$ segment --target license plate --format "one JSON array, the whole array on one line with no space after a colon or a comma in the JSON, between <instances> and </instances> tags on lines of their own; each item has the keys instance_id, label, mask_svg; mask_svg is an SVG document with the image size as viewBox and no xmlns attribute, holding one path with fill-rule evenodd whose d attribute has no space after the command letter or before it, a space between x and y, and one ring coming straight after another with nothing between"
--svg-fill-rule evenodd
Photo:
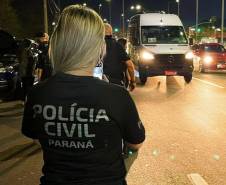
<instances>
[{"instance_id":1,"label":"license plate","mask_svg":"<svg viewBox=\"0 0 226 185\"><path fill-rule=\"evenodd\" d=\"M172 76L177 75L177 72L175 71L165 71L165 75L168 76Z\"/></svg>"}]
</instances>

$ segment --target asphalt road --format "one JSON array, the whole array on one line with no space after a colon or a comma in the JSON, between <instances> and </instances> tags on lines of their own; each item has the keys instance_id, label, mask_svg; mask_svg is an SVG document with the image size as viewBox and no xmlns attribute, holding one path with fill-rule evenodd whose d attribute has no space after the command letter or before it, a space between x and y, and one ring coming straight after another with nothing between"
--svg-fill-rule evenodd
<instances>
[{"instance_id":1,"label":"asphalt road","mask_svg":"<svg viewBox=\"0 0 226 185\"><path fill-rule=\"evenodd\" d=\"M216 185L226 185L226 74L203 74L195 73L193 81L189 84L185 84L182 77L157 77L149 78L145 86L137 86L136 90L131 94L135 101L141 117L146 129L147 138L138 155L133 155L126 161L129 169L127 179L129 185ZM29 185L38 184L42 162L42 154L39 148L32 141L22 137L19 132L22 108L20 101L6 104L0 102L0 148L2 148L0 152L0 184L25 185ZM13 147L7 147L9 143L16 143L20 142ZM10 156L11 153L16 154Z\"/></svg>"}]
</instances>

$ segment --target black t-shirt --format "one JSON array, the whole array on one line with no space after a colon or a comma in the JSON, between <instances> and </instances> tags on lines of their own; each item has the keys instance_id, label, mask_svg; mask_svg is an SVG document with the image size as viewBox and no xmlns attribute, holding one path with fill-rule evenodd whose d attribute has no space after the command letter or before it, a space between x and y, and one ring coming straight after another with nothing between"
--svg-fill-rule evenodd
<instances>
[{"instance_id":1,"label":"black t-shirt","mask_svg":"<svg viewBox=\"0 0 226 185\"><path fill-rule=\"evenodd\" d=\"M39 84L33 88L27 98L22 125L22 133L28 137L39 140L43 149L44 163L43 172L44 176L41 179L42 184L50 185L115 185L124 179L126 173L124 163L122 157L122 139L130 143L137 144L143 142L145 138L144 132L144 128L139 118L135 105L128 92L122 87L105 82L93 77L82 77L61 73L59 73L44 82Z\"/></svg>"},{"instance_id":2,"label":"black t-shirt","mask_svg":"<svg viewBox=\"0 0 226 185\"><path fill-rule=\"evenodd\" d=\"M48 52L48 43L40 43L39 45L39 49L41 52L38 57L38 62L36 67L42 69L43 71L41 78L42 81L48 78L52 75L52 67L49 59Z\"/></svg>"},{"instance_id":3,"label":"black t-shirt","mask_svg":"<svg viewBox=\"0 0 226 185\"><path fill-rule=\"evenodd\" d=\"M103 64L103 68L104 74L108 75L111 78L122 80L124 79L124 73L126 68L126 64L125 62L130 59L130 58L124 49L120 44L116 42L116 40L111 37L113 36L107 36L105 37L106 45L106 54L104 58Z\"/></svg>"},{"instance_id":4,"label":"black t-shirt","mask_svg":"<svg viewBox=\"0 0 226 185\"><path fill-rule=\"evenodd\" d=\"M40 51L41 52L38 57L38 61L37 68L39 68L44 69L45 67L46 62L47 64L48 56L48 44L46 43L39 43L39 47L38 48Z\"/></svg>"}]
</instances>

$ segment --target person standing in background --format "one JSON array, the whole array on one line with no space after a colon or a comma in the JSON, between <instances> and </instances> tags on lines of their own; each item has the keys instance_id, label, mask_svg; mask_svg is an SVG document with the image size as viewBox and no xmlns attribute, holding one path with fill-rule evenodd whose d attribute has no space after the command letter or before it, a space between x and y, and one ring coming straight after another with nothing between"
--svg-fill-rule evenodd
<instances>
[{"instance_id":1,"label":"person standing in background","mask_svg":"<svg viewBox=\"0 0 226 185\"><path fill-rule=\"evenodd\" d=\"M103 70L104 74L108 77L110 83L112 83L123 86L125 87L124 80L125 74L125 72L127 69L130 77L130 90L133 91L136 85L135 81L134 66L128 55L125 50L112 36L112 28L110 24L105 23L105 32L106 50L106 54L103 60Z\"/></svg>"},{"instance_id":2,"label":"person standing in background","mask_svg":"<svg viewBox=\"0 0 226 185\"><path fill-rule=\"evenodd\" d=\"M135 88L134 86L134 82L133 84L128 70L127 68L124 73L125 74L124 77L124 83L126 88L130 87L128 88L131 90ZM127 49L127 39L125 38L119 38L117 41L123 48L126 52ZM134 65L132 64L129 65L133 65L133 69L135 69Z\"/></svg>"},{"instance_id":3,"label":"person standing in background","mask_svg":"<svg viewBox=\"0 0 226 185\"><path fill-rule=\"evenodd\" d=\"M34 57L34 53L31 53L34 51L30 48L33 48L33 41L29 39L24 39L21 43L18 49L18 58L20 63L19 68L19 75L21 79L22 84L22 88L20 92L18 93L20 94L19 96L22 101L24 101L29 91L32 87L34 85L35 77L35 73L37 62L38 62L36 57Z\"/></svg>"},{"instance_id":4,"label":"person standing in background","mask_svg":"<svg viewBox=\"0 0 226 185\"><path fill-rule=\"evenodd\" d=\"M49 40L49 35L46 33L40 32L36 34L36 39L39 45L39 48L38 48L40 51L38 62L36 70L37 78L38 76L38 81L42 81L49 78L52 74L52 69L50 61L48 56Z\"/></svg>"}]
</instances>

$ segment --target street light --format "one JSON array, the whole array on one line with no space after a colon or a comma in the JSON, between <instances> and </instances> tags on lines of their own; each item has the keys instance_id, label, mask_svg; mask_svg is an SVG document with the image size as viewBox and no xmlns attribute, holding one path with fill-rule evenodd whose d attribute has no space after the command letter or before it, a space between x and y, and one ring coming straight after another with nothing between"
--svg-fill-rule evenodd
<instances>
[{"instance_id":1,"label":"street light","mask_svg":"<svg viewBox=\"0 0 226 185\"><path fill-rule=\"evenodd\" d=\"M125 4L124 0L122 0L122 16L121 14L122 18L122 33L124 37L125 27Z\"/></svg>"},{"instance_id":2,"label":"street light","mask_svg":"<svg viewBox=\"0 0 226 185\"><path fill-rule=\"evenodd\" d=\"M141 10L142 6L141 8L141 5L137 4L139 5L136 5L136 10Z\"/></svg>"},{"instance_id":3,"label":"street light","mask_svg":"<svg viewBox=\"0 0 226 185\"><path fill-rule=\"evenodd\" d=\"M119 32L119 29L118 28L114 28L114 32Z\"/></svg>"},{"instance_id":4,"label":"street light","mask_svg":"<svg viewBox=\"0 0 226 185\"><path fill-rule=\"evenodd\" d=\"M197 37L198 23L198 17L199 11L198 13L199 9L199 0L196 0L196 33L195 31L196 35L195 33L196 42L197 44Z\"/></svg>"},{"instance_id":5,"label":"street light","mask_svg":"<svg viewBox=\"0 0 226 185\"><path fill-rule=\"evenodd\" d=\"M131 6L130 9L133 10L136 8L133 6Z\"/></svg>"},{"instance_id":6,"label":"street light","mask_svg":"<svg viewBox=\"0 0 226 185\"><path fill-rule=\"evenodd\" d=\"M44 29L45 33L48 33L48 17L47 4L47 0L43 0L44 15Z\"/></svg>"},{"instance_id":7,"label":"street light","mask_svg":"<svg viewBox=\"0 0 226 185\"><path fill-rule=\"evenodd\" d=\"M140 11L142 8L142 6L138 4L134 6L133 4L130 8L132 10Z\"/></svg>"},{"instance_id":8,"label":"street light","mask_svg":"<svg viewBox=\"0 0 226 185\"><path fill-rule=\"evenodd\" d=\"M178 15L179 17L180 9L180 0L176 0L176 2L178 5Z\"/></svg>"},{"instance_id":9,"label":"street light","mask_svg":"<svg viewBox=\"0 0 226 185\"><path fill-rule=\"evenodd\" d=\"M224 44L224 0L222 0L222 15L221 20L222 18L221 22L222 20L221 25L221 44Z\"/></svg>"},{"instance_id":10,"label":"street light","mask_svg":"<svg viewBox=\"0 0 226 185\"><path fill-rule=\"evenodd\" d=\"M83 6L87 6L87 3L83 3Z\"/></svg>"}]
</instances>

